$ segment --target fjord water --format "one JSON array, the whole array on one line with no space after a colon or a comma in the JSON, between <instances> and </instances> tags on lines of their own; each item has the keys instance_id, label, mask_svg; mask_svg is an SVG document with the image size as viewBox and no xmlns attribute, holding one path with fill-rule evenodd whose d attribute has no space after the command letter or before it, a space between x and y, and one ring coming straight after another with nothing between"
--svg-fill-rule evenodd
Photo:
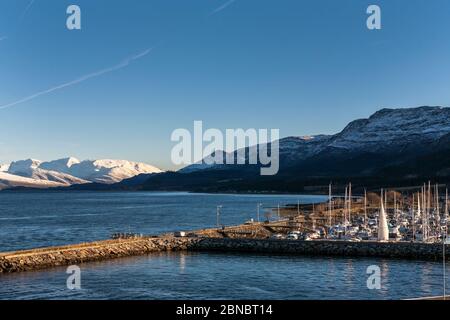
<instances>
[{"instance_id":1,"label":"fjord water","mask_svg":"<svg viewBox=\"0 0 450 320\"><path fill-rule=\"evenodd\" d=\"M65 267L25 273L0 275L0 299L398 299L442 294L442 263L435 262L391 260L372 258L307 257L276 255L198 253L158 253L140 257L133 257L81 265L82 275L82 289L78 291L68 291L66 284L67 276ZM150 234L180 230L188 230L214 226L216 222L216 207L221 204L221 223L228 225L237 224L256 217L256 203L262 203L265 209L288 203L322 201L321 196L269 195L235 195L171 193L60 192L12 193L0 193L0 251L5 251L106 239L114 232L132 232ZM372 265L380 266L382 285L381 290L368 290L366 268Z\"/></svg>"},{"instance_id":2,"label":"fjord water","mask_svg":"<svg viewBox=\"0 0 450 320\"><path fill-rule=\"evenodd\" d=\"M220 223L227 225L240 224L252 218L256 219L257 204L262 203L261 219L264 219L263 211L270 211L270 208L289 203L319 202L325 200L323 196L265 195L236 195L140 192L38 192L32 193L0 192L0 252L54 245L59 245L106 239L116 232L128 232L148 234L156 234L180 230L192 230L216 226L216 207L221 204Z\"/></svg>"}]
</instances>

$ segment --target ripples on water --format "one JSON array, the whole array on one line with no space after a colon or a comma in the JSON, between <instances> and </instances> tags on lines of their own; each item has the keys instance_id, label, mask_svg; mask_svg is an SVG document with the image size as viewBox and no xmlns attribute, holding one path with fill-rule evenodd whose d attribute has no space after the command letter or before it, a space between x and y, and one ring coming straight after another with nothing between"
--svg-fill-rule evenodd
<instances>
[{"instance_id":1,"label":"ripples on water","mask_svg":"<svg viewBox=\"0 0 450 320\"><path fill-rule=\"evenodd\" d=\"M351 259L279 256L239 254L190 253L159 253L146 256L119 259L82 265L81 281L82 291L71 291L66 288L67 275L64 268L0 276L0 299L188 299L376 299L399 299L442 294L442 275L440 265L432 262L422 262L368 259ZM366 284L366 268L374 263L382 268L382 290L368 290Z\"/></svg>"},{"instance_id":2,"label":"ripples on water","mask_svg":"<svg viewBox=\"0 0 450 320\"><path fill-rule=\"evenodd\" d=\"M201 194L176 193L128 192L119 193L103 192L68 192L0 193L0 251L7 251L44 246L68 244L109 238L113 232L129 232L148 234L155 234L183 229L190 230L216 226L216 205L223 205L221 212L221 222L227 225L239 224L251 218L256 219L256 204L261 203L267 208L289 203L322 201L325 197L317 196L304 196L282 195L278 196Z\"/></svg>"},{"instance_id":3,"label":"ripples on water","mask_svg":"<svg viewBox=\"0 0 450 320\"><path fill-rule=\"evenodd\" d=\"M159 253L146 256L120 259L82 265L82 291L69 291L66 286L67 275L64 268L0 276L0 299L395 299L442 294L442 264L437 262L386 260L381 259L310 257L275 255L194 253ZM155 193L0 193L0 251L13 250L41 246L66 244L107 238L112 232L129 231L143 233L153 233L213 226L216 220L216 205L223 204L222 221L226 224L236 224L256 216L256 203L262 202L266 207L287 203L296 203L299 198L304 202L322 199L316 197L239 195L202 195ZM382 290L368 290L366 284L367 279L366 268L371 265L380 265L382 276Z\"/></svg>"}]
</instances>

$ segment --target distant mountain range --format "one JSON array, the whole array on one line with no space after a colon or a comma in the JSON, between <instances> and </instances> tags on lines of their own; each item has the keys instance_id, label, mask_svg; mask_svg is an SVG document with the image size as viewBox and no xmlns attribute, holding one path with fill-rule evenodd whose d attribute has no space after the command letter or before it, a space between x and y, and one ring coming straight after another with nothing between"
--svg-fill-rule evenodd
<instances>
[{"instance_id":1,"label":"distant mountain range","mask_svg":"<svg viewBox=\"0 0 450 320\"><path fill-rule=\"evenodd\" d=\"M340 132L334 135L322 135L303 137L288 137L280 140L280 170L276 176L260 176L259 165L227 165L198 163L182 169L177 172L164 172L154 175L160 170L148 168L149 172L141 172L133 170L127 174L109 173L111 169L107 164L100 167L107 167L106 173L95 171L95 162L66 164L70 159L36 165L30 159L25 166L35 168L17 176L33 179L39 178L50 183L64 183L74 190L151 190L213 192L308 192L325 188L331 180L338 185L350 181L355 185L371 187L380 186L405 186L417 184L429 179L440 182L450 182L450 108L434 107L420 107L399 109L382 109L366 119L361 119L351 122ZM2 169L4 176L13 173L23 166L12 163L8 170ZM245 150L246 157L257 149L253 146ZM3 178L0 172L0 185Z\"/></svg>"},{"instance_id":2,"label":"distant mountain range","mask_svg":"<svg viewBox=\"0 0 450 320\"><path fill-rule=\"evenodd\" d=\"M280 140L280 172L275 176L259 176L259 165L209 165L198 163L176 172L170 172L149 177L145 180L141 175L139 184L133 179L126 180L113 187L118 188L126 188L130 186L144 190L187 190L201 192L308 192L312 190L325 190L331 180L337 185L352 181L355 185L371 187L386 186L406 186L419 184L429 179L440 182L450 182L450 108L436 107L417 107L419 108L382 109L366 119L361 119L351 122L339 133L332 135L322 135L302 137L288 137ZM256 147L246 148L246 156L255 151Z\"/></svg>"},{"instance_id":3,"label":"distant mountain range","mask_svg":"<svg viewBox=\"0 0 450 320\"><path fill-rule=\"evenodd\" d=\"M140 174L146 174L161 173L161 170L151 165L123 160L89 160L81 161L72 157L46 162L32 159L16 161L6 165L0 165L0 190L16 187L39 188L46 188L65 187L73 185L80 185L94 183L109 184L113 184Z\"/></svg>"}]
</instances>

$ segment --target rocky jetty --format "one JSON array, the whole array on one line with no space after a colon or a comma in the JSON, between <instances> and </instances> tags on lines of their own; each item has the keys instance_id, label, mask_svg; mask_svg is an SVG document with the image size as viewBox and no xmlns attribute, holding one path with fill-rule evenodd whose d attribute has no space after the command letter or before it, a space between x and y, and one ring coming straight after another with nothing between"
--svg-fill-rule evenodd
<instances>
[{"instance_id":1,"label":"rocky jetty","mask_svg":"<svg viewBox=\"0 0 450 320\"><path fill-rule=\"evenodd\" d=\"M265 253L320 256L363 257L377 257L407 259L430 260L438 260L442 259L443 253L443 248L442 244L398 242L358 242L322 240L312 241L284 240L260 239L240 239L218 238L205 238L200 241L196 241L190 244L190 250L209 251L215 251ZM450 250L450 245L446 245L446 251ZM450 254L445 257L449 259Z\"/></svg>"},{"instance_id":2,"label":"rocky jetty","mask_svg":"<svg viewBox=\"0 0 450 320\"><path fill-rule=\"evenodd\" d=\"M442 259L443 244L410 243L400 242L393 243L373 242L321 241L301 241L258 239L203 238L188 238L163 237L159 238L148 238L121 240L113 240L82 244L12 252L0 254L0 273L7 273L27 271L53 267L85 263L91 261L106 260L129 256L144 255L154 252L171 251L204 251L265 253L303 255L373 257L432 260ZM448 244L446 250L450 248Z\"/></svg>"},{"instance_id":3,"label":"rocky jetty","mask_svg":"<svg viewBox=\"0 0 450 320\"><path fill-rule=\"evenodd\" d=\"M77 245L71 245L60 247L53 247L5 253L0 254L0 273L7 273L27 271L59 266L78 264L94 261L106 260L129 256L144 255L153 252L184 250L188 250L196 239L184 238L175 238L147 238L127 240L113 240L96 242Z\"/></svg>"}]
</instances>

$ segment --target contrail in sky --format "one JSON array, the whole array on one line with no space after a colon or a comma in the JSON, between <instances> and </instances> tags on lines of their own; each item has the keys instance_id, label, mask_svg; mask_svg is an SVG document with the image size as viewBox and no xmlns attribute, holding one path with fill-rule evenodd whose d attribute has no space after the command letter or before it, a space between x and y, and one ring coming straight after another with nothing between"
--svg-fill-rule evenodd
<instances>
[{"instance_id":1,"label":"contrail in sky","mask_svg":"<svg viewBox=\"0 0 450 320\"><path fill-rule=\"evenodd\" d=\"M237 0L230 0L226 2L222 5L217 8L211 12L210 12L209 16L211 16L220 12L221 11L225 9L236 1Z\"/></svg>"},{"instance_id":2,"label":"contrail in sky","mask_svg":"<svg viewBox=\"0 0 450 320\"><path fill-rule=\"evenodd\" d=\"M35 2L35 0L30 0L30 1L20 16L18 21L19 25L21 25L24 18L27 13L31 8ZM0 41L6 40L9 37L4 36L0 36Z\"/></svg>"},{"instance_id":3,"label":"contrail in sky","mask_svg":"<svg viewBox=\"0 0 450 320\"><path fill-rule=\"evenodd\" d=\"M154 49L150 48L137 54L128 57L118 64L111 67L100 70L83 76L74 80L53 87L43 91L38 92L29 96L25 97L13 102L4 105L0 105L0 109L4 109L12 107L22 103L27 102L36 98L53 92L61 89L75 85L85 81L123 68L129 65L134 61L144 57L150 53Z\"/></svg>"}]
</instances>

